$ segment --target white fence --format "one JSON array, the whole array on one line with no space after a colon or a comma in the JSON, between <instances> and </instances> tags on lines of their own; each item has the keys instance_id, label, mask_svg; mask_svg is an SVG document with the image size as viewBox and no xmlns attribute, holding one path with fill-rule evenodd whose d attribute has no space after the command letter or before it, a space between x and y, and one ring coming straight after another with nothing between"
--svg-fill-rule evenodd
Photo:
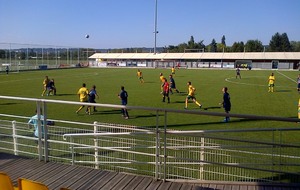
<instances>
[{"instance_id":1,"label":"white fence","mask_svg":"<svg viewBox=\"0 0 300 190\"><path fill-rule=\"evenodd\" d=\"M289 141L289 134L294 133L299 133L300 129L296 128L289 128L285 126L279 129L268 128L237 130L212 130L190 131L167 130L167 121L162 128L157 124L156 128L152 128L95 122L87 123L50 119L56 123L45 128L45 139L34 137L32 129L28 128L27 122L18 121L30 119L23 116L0 114L0 151L31 157L38 157L40 160L62 162L107 170L152 176L158 179L169 180L209 180L263 182L267 181L294 182L300 182L300 142ZM42 108L45 121L47 119L47 104L55 103L66 104L81 104L77 102L59 101L13 97L0 96L0 99L31 101L37 102L37 110ZM167 117L167 113L180 113L218 116L222 116L226 114L220 113L165 109L157 108L156 122L160 112L165 112L163 117ZM232 114L229 116L253 119L259 119L292 122L299 121L296 119ZM124 107L118 105L94 104L98 106L119 108ZM135 107L127 106L131 109L152 110L155 108ZM259 133L267 138L258 140L253 137ZM40 120L38 127L42 128Z\"/></svg>"}]
</instances>

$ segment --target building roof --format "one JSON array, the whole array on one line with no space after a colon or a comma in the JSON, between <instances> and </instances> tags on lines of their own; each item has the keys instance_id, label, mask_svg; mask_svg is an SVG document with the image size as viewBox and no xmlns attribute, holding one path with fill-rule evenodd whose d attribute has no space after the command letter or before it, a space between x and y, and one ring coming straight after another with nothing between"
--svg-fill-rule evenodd
<instances>
[{"instance_id":1,"label":"building roof","mask_svg":"<svg viewBox=\"0 0 300 190\"><path fill-rule=\"evenodd\" d=\"M198 53L159 53L155 54L151 53L96 53L88 58L95 59L106 59L111 60L134 59L141 59L160 60L164 60L183 59L187 60L189 59L193 60L195 59L202 60L200 59L207 60L211 59L238 60L300 60L300 52L240 52L236 53L220 52L212 53L214 52L202 52Z\"/></svg>"}]
</instances>

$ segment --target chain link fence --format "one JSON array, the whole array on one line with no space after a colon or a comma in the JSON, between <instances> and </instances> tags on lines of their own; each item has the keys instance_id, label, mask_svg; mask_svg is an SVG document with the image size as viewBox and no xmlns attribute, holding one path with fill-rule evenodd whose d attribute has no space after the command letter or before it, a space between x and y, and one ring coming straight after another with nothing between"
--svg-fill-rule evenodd
<instances>
[{"instance_id":1,"label":"chain link fence","mask_svg":"<svg viewBox=\"0 0 300 190\"><path fill-rule=\"evenodd\" d=\"M34 70L38 69L43 70L47 69L60 68L79 67L88 65L89 61L88 57L97 51L93 50L95 49L87 48L73 47L59 46L43 45L29 44L7 43L0 43L0 72L6 72L8 69L8 72L18 72L24 70Z\"/></svg>"}]
</instances>

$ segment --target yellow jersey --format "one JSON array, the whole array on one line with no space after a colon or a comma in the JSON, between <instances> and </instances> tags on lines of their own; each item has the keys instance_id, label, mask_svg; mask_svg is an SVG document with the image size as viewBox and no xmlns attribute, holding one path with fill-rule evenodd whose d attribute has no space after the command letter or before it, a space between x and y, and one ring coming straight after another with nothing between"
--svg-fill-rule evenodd
<instances>
[{"instance_id":1,"label":"yellow jersey","mask_svg":"<svg viewBox=\"0 0 300 190\"><path fill-rule=\"evenodd\" d=\"M164 76L162 74L160 77L160 81L163 82L164 82Z\"/></svg>"},{"instance_id":2,"label":"yellow jersey","mask_svg":"<svg viewBox=\"0 0 300 190\"><path fill-rule=\"evenodd\" d=\"M50 80L47 78L46 77L43 81L43 86L45 86L45 88L48 84Z\"/></svg>"},{"instance_id":3,"label":"yellow jersey","mask_svg":"<svg viewBox=\"0 0 300 190\"><path fill-rule=\"evenodd\" d=\"M195 91L196 89L191 85L189 85L188 88L188 95L190 96L194 96L195 95Z\"/></svg>"},{"instance_id":4,"label":"yellow jersey","mask_svg":"<svg viewBox=\"0 0 300 190\"><path fill-rule=\"evenodd\" d=\"M269 80L268 78L269 81L269 84L274 84L275 82L275 76L271 76L273 75L269 76Z\"/></svg>"},{"instance_id":5,"label":"yellow jersey","mask_svg":"<svg viewBox=\"0 0 300 190\"><path fill-rule=\"evenodd\" d=\"M88 100L88 96L89 92L87 88L86 87L82 87L78 90L77 94L79 95L80 101L81 102L87 102Z\"/></svg>"},{"instance_id":6,"label":"yellow jersey","mask_svg":"<svg viewBox=\"0 0 300 190\"><path fill-rule=\"evenodd\" d=\"M171 69L171 73L174 74L175 74L175 68L173 66Z\"/></svg>"},{"instance_id":7,"label":"yellow jersey","mask_svg":"<svg viewBox=\"0 0 300 190\"><path fill-rule=\"evenodd\" d=\"M138 77L141 77L142 76L142 72L140 71L138 71L137 74Z\"/></svg>"}]
</instances>

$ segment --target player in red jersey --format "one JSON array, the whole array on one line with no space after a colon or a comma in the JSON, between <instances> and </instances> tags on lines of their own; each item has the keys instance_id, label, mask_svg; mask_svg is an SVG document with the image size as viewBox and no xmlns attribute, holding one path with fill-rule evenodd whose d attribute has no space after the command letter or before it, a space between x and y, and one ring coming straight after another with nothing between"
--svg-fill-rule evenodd
<instances>
[{"instance_id":1,"label":"player in red jersey","mask_svg":"<svg viewBox=\"0 0 300 190\"><path fill-rule=\"evenodd\" d=\"M166 96L169 104L170 102L169 92L170 88L169 83L168 83L166 78L164 78L164 82L162 86L163 90L163 98L162 102L165 102Z\"/></svg>"}]
</instances>

